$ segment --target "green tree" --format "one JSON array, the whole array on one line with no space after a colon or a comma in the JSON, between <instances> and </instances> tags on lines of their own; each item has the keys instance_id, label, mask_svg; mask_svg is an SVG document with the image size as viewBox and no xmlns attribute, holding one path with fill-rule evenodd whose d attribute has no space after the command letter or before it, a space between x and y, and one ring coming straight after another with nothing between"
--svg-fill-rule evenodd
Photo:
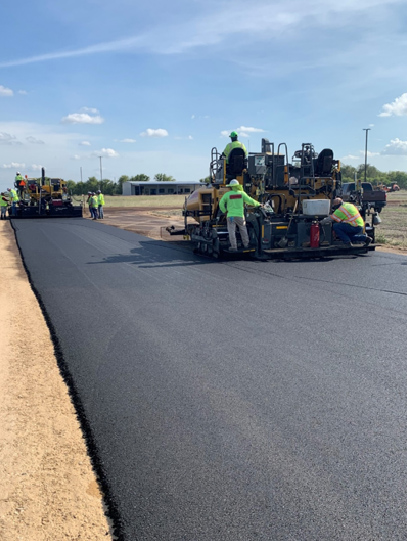
<instances>
[{"instance_id":1,"label":"green tree","mask_svg":"<svg viewBox=\"0 0 407 541\"><path fill-rule=\"evenodd\" d=\"M154 176L154 180L158 182L169 181L176 181L176 179L171 176L169 176L165 174L157 174Z\"/></svg>"},{"instance_id":2,"label":"green tree","mask_svg":"<svg viewBox=\"0 0 407 541\"><path fill-rule=\"evenodd\" d=\"M355 177L356 169L355 167L349 165L341 164L340 168L341 174L342 182L353 182Z\"/></svg>"},{"instance_id":3,"label":"green tree","mask_svg":"<svg viewBox=\"0 0 407 541\"><path fill-rule=\"evenodd\" d=\"M211 177L209 176L206 177L201 179L200 178L199 182L202 183L210 184L212 181Z\"/></svg>"},{"instance_id":4,"label":"green tree","mask_svg":"<svg viewBox=\"0 0 407 541\"><path fill-rule=\"evenodd\" d=\"M148 175L142 174L138 174L134 176L129 180L136 182L146 182L150 181L150 177Z\"/></svg>"}]
</instances>

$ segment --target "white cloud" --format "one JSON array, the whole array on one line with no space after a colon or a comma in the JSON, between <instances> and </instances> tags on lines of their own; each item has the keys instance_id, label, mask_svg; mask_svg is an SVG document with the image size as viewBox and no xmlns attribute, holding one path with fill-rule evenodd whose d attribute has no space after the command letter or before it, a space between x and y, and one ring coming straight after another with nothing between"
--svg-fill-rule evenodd
<instances>
[{"instance_id":1,"label":"white cloud","mask_svg":"<svg viewBox=\"0 0 407 541\"><path fill-rule=\"evenodd\" d=\"M190 134L188 137L188 140L193 140L193 138Z\"/></svg>"},{"instance_id":2,"label":"white cloud","mask_svg":"<svg viewBox=\"0 0 407 541\"><path fill-rule=\"evenodd\" d=\"M81 156L79 154L75 154L73 155L72 155L71 159L77 161L81 159Z\"/></svg>"},{"instance_id":3,"label":"white cloud","mask_svg":"<svg viewBox=\"0 0 407 541\"><path fill-rule=\"evenodd\" d=\"M398 97L391 103L387 103L382 106L383 112L378 115L379 117L402 116L407 116L407 93L403 93L400 97Z\"/></svg>"},{"instance_id":4,"label":"white cloud","mask_svg":"<svg viewBox=\"0 0 407 541\"><path fill-rule=\"evenodd\" d=\"M98 116L91 116L86 113L74 113L62 118L60 123L67 124L101 124L105 121L101 116L97 115Z\"/></svg>"},{"instance_id":5,"label":"white cloud","mask_svg":"<svg viewBox=\"0 0 407 541\"><path fill-rule=\"evenodd\" d=\"M166 137L169 135L167 130L163 129L150 129L150 128L140 134L143 137L156 137L160 138L162 137Z\"/></svg>"},{"instance_id":6,"label":"white cloud","mask_svg":"<svg viewBox=\"0 0 407 541\"><path fill-rule=\"evenodd\" d=\"M86 113L90 114L97 115L99 114L99 110L97 108L87 107L82 107L79 112L82 113Z\"/></svg>"},{"instance_id":7,"label":"white cloud","mask_svg":"<svg viewBox=\"0 0 407 541\"><path fill-rule=\"evenodd\" d=\"M115 158L119 156L119 154L116 150L109 148L103 148L100 150L92 152L91 156L93 157L97 157L101 156L105 158Z\"/></svg>"},{"instance_id":8,"label":"white cloud","mask_svg":"<svg viewBox=\"0 0 407 541\"><path fill-rule=\"evenodd\" d=\"M91 146L91 143L88 141L81 141L83 142L79 143L79 145L84 146Z\"/></svg>"},{"instance_id":9,"label":"white cloud","mask_svg":"<svg viewBox=\"0 0 407 541\"><path fill-rule=\"evenodd\" d=\"M0 143L6 144L10 144L16 140L16 138L15 136L8 133L0 132Z\"/></svg>"},{"instance_id":10,"label":"white cloud","mask_svg":"<svg viewBox=\"0 0 407 541\"><path fill-rule=\"evenodd\" d=\"M120 141L120 142L125 143L136 143L136 140L131 138L126 138L121 140Z\"/></svg>"},{"instance_id":11,"label":"white cloud","mask_svg":"<svg viewBox=\"0 0 407 541\"><path fill-rule=\"evenodd\" d=\"M27 95L28 93L27 91L23 90L18 90L18 94L23 95Z\"/></svg>"},{"instance_id":12,"label":"white cloud","mask_svg":"<svg viewBox=\"0 0 407 541\"><path fill-rule=\"evenodd\" d=\"M45 144L44 141L43 141L32 136L29 136L25 138L29 143L36 144Z\"/></svg>"},{"instance_id":13,"label":"white cloud","mask_svg":"<svg viewBox=\"0 0 407 541\"><path fill-rule=\"evenodd\" d=\"M222 136L229 137L231 131L236 131L240 137L248 137L251 135L249 134L258 133L263 133L266 131L265 130L258 128L242 126L234 130L224 130L221 133Z\"/></svg>"},{"instance_id":14,"label":"white cloud","mask_svg":"<svg viewBox=\"0 0 407 541\"><path fill-rule=\"evenodd\" d=\"M43 166L42 165L32 164L29 168L29 170L34 171L39 171L41 170Z\"/></svg>"},{"instance_id":15,"label":"white cloud","mask_svg":"<svg viewBox=\"0 0 407 541\"><path fill-rule=\"evenodd\" d=\"M9 97L13 96L13 92L12 90L1 85L0 86L0 97Z\"/></svg>"},{"instance_id":16,"label":"white cloud","mask_svg":"<svg viewBox=\"0 0 407 541\"><path fill-rule=\"evenodd\" d=\"M355 155L350 154L342 157L341 160L342 162L351 161L359 161L361 156Z\"/></svg>"},{"instance_id":17,"label":"white cloud","mask_svg":"<svg viewBox=\"0 0 407 541\"><path fill-rule=\"evenodd\" d=\"M397 138L396 138L386 145L381 154L386 155L407 155L407 141L403 141Z\"/></svg>"},{"instance_id":18,"label":"white cloud","mask_svg":"<svg viewBox=\"0 0 407 541\"><path fill-rule=\"evenodd\" d=\"M4 169L16 169L16 170L25 168L25 163L20 163L12 162L9 164L3 164L2 167Z\"/></svg>"}]
</instances>

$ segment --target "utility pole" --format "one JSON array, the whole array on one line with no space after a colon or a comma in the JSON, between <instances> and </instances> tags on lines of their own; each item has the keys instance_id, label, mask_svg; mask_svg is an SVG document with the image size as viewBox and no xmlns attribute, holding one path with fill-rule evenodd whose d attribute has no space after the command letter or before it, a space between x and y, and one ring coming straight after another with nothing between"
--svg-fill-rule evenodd
<instances>
[{"instance_id":1,"label":"utility pole","mask_svg":"<svg viewBox=\"0 0 407 541\"><path fill-rule=\"evenodd\" d=\"M367 128L362 130L366 132L365 147L365 159L364 176L364 180L366 183L367 175L367 153L368 135L368 131L370 131L370 128Z\"/></svg>"},{"instance_id":2,"label":"utility pole","mask_svg":"<svg viewBox=\"0 0 407 541\"><path fill-rule=\"evenodd\" d=\"M100 186L100 190L102 190L102 156L99 156L100 164L100 180L101 182Z\"/></svg>"},{"instance_id":3,"label":"utility pole","mask_svg":"<svg viewBox=\"0 0 407 541\"><path fill-rule=\"evenodd\" d=\"M80 167L80 173L81 183L83 181L82 178L82 167Z\"/></svg>"}]
</instances>

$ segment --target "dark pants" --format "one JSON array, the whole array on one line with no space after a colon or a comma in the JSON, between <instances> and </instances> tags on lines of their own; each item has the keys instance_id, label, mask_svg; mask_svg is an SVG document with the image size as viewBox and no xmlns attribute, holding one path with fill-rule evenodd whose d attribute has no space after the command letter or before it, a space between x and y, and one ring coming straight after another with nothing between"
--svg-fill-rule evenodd
<instances>
[{"instance_id":1,"label":"dark pants","mask_svg":"<svg viewBox=\"0 0 407 541\"><path fill-rule=\"evenodd\" d=\"M337 237L345 243L349 243L353 242L358 243L365 243L367 239L367 235L363 233L363 227L359 226L351 226L350 224L342 222L338 223L333 222L333 229Z\"/></svg>"}]
</instances>

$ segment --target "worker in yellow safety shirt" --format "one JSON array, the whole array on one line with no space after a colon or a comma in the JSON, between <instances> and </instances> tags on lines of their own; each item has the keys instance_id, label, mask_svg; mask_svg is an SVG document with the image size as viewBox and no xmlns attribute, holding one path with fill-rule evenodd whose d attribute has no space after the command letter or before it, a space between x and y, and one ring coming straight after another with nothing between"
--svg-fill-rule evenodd
<instances>
[{"instance_id":1,"label":"worker in yellow safety shirt","mask_svg":"<svg viewBox=\"0 0 407 541\"><path fill-rule=\"evenodd\" d=\"M97 191L98 205L98 217L99 219L103 219L104 218L103 207L105 204L104 196L100 190Z\"/></svg>"},{"instance_id":2,"label":"worker in yellow safety shirt","mask_svg":"<svg viewBox=\"0 0 407 541\"><path fill-rule=\"evenodd\" d=\"M91 199L90 197L91 207L92 219L95 220L97 220L98 216L98 196L94 193L96 192L92 192Z\"/></svg>"},{"instance_id":3,"label":"worker in yellow safety shirt","mask_svg":"<svg viewBox=\"0 0 407 541\"><path fill-rule=\"evenodd\" d=\"M231 191L224 194L219 202L220 209L223 213L227 212L227 227L229 235L230 248L229 251L233 252L237 252L236 227L238 226L244 249L248 248L249 244L249 240L244 213L244 205L245 203L255 207L261 206L259 202L247 195L243 190L243 188L236 179L232 179L228 185L231 189Z\"/></svg>"},{"instance_id":4,"label":"worker in yellow safety shirt","mask_svg":"<svg viewBox=\"0 0 407 541\"><path fill-rule=\"evenodd\" d=\"M0 211L1 211L0 215L0 219L2 220L6 220L6 213L8 205L8 201L7 197L5 193L1 193L0 196Z\"/></svg>"},{"instance_id":5,"label":"worker in yellow safety shirt","mask_svg":"<svg viewBox=\"0 0 407 541\"><path fill-rule=\"evenodd\" d=\"M222 154L226 157L226 162L228 165L229 161L229 155L232 149L237 148L241 148L243 149L245 154L245 158L247 158L247 150L244 144L238 141L238 135L236 131L232 131L229 136L231 138L231 142L227 144Z\"/></svg>"},{"instance_id":6,"label":"worker in yellow safety shirt","mask_svg":"<svg viewBox=\"0 0 407 541\"><path fill-rule=\"evenodd\" d=\"M333 223L333 228L335 235L347 245L352 247L353 243L363 243L368 246L372 241L372 238L368 236L364 233L364 229L365 223L356 206L348 202L344 202L341 198L337 197L332 202L332 207L333 213L321 221L322 224Z\"/></svg>"},{"instance_id":7,"label":"worker in yellow safety shirt","mask_svg":"<svg viewBox=\"0 0 407 541\"><path fill-rule=\"evenodd\" d=\"M8 196L11 201L11 210L12 216L16 216L17 212L17 208L18 196L16 190L9 188L8 189L9 194Z\"/></svg>"}]
</instances>

